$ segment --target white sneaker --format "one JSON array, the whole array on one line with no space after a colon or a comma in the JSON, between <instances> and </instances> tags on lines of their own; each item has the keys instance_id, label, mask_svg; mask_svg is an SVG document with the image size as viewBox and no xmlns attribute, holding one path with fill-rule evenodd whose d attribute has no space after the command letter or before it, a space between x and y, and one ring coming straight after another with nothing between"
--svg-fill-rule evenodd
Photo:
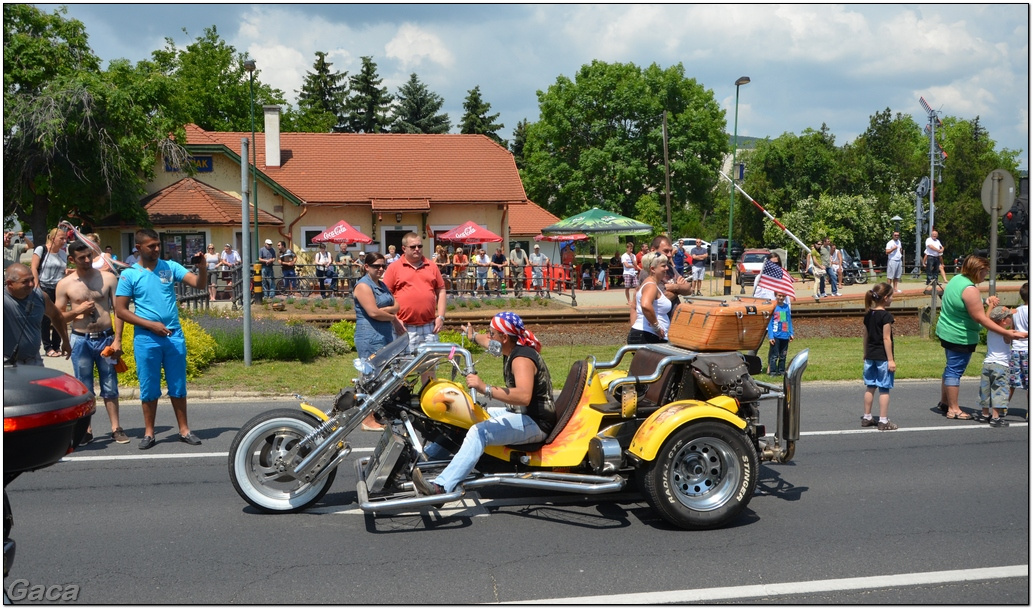
<instances>
[{"instance_id":1,"label":"white sneaker","mask_svg":"<svg viewBox=\"0 0 1033 609\"><path fill-rule=\"evenodd\" d=\"M902 293L902 290L898 289L897 288L896 293Z\"/></svg>"}]
</instances>

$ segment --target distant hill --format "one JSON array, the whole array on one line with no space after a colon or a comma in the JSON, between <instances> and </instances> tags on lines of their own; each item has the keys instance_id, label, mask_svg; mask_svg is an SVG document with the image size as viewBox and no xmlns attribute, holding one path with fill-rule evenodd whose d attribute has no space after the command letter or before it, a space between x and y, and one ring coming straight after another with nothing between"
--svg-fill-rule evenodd
<instances>
[{"instance_id":1,"label":"distant hill","mask_svg":"<svg viewBox=\"0 0 1033 609\"><path fill-rule=\"evenodd\" d=\"M769 139L765 137L753 137L740 135L738 138L738 145L739 149L752 149L756 147L756 142ZM732 134L727 134L729 148L732 148L734 138Z\"/></svg>"}]
</instances>

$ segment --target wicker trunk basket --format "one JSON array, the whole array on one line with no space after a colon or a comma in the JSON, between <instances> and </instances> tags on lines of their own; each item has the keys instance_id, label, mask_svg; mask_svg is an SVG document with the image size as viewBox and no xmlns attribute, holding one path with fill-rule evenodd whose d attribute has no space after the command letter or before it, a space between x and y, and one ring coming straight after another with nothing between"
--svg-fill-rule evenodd
<instances>
[{"instance_id":1,"label":"wicker trunk basket","mask_svg":"<svg viewBox=\"0 0 1033 609\"><path fill-rule=\"evenodd\" d=\"M768 324L775 307L775 301L769 299L736 297L731 301L693 299L685 300L678 306L672 318L668 338L670 344L696 351L758 350L766 337Z\"/></svg>"}]
</instances>

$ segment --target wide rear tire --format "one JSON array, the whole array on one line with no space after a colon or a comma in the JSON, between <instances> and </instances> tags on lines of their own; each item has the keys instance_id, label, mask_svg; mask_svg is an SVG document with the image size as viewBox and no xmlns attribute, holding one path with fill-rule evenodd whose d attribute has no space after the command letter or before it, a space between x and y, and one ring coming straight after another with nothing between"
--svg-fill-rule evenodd
<instances>
[{"instance_id":1,"label":"wide rear tire","mask_svg":"<svg viewBox=\"0 0 1033 609\"><path fill-rule=\"evenodd\" d=\"M707 529L721 526L736 518L748 506L756 487L759 467L757 453L744 433L726 424L709 421L690 424L672 434L663 445L657 456L646 468L644 479L645 494L649 502L668 522L685 529Z\"/></svg>"},{"instance_id":2,"label":"wide rear tire","mask_svg":"<svg viewBox=\"0 0 1033 609\"><path fill-rule=\"evenodd\" d=\"M308 453L300 451L293 460L286 459L288 453L299 441L317 428L319 424L314 417L295 410L277 409L260 414L246 423L236 435L230 447L228 463L230 477L236 491L250 505L265 512L281 513L302 511L322 498L332 485L336 475L336 469L314 484L297 479L290 472Z\"/></svg>"}]
</instances>

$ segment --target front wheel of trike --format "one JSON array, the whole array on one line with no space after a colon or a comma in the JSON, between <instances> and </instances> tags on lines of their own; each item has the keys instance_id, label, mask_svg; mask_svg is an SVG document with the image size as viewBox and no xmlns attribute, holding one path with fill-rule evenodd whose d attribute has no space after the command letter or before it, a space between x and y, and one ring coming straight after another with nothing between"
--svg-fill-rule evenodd
<instances>
[{"instance_id":1,"label":"front wheel of trike","mask_svg":"<svg viewBox=\"0 0 1033 609\"><path fill-rule=\"evenodd\" d=\"M718 527L737 517L749 503L756 487L759 468L757 454L745 434L727 424L714 422L688 424L666 440L656 458L646 466L644 481L645 493L650 503L668 522L685 529L706 529Z\"/></svg>"},{"instance_id":2,"label":"front wheel of trike","mask_svg":"<svg viewBox=\"0 0 1033 609\"><path fill-rule=\"evenodd\" d=\"M240 496L251 505L265 512L292 512L304 510L319 500L331 487L336 475L336 470L330 472L323 478L314 484L297 479L290 471L308 454L308 450L294 451L300 440L316 429L318 422L309 415L291 409L277 409L260 414L246 423L235 436L229 451L229 473L234 487ZM321 438L317 437L312 443L318 443Z\"/></svg>"}]
</instances>

